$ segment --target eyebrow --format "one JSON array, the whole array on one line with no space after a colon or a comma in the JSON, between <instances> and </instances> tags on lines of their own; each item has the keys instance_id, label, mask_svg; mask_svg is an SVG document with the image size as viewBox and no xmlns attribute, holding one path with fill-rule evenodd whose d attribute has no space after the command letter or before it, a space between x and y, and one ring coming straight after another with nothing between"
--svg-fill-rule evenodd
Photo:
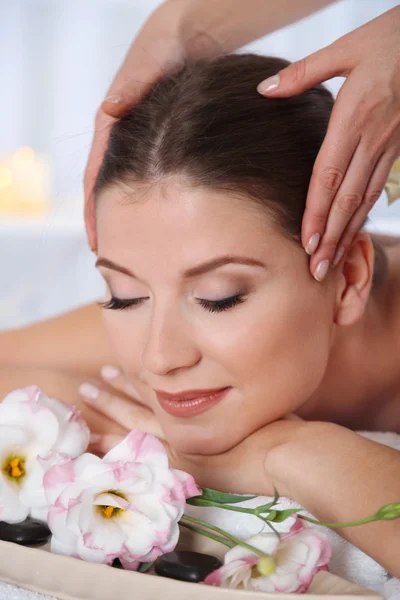
<instances>
[{"instance_id":1,"label":"eyebrow","mask_svg":"<svg viewBox=\"0 0 400 600\"><path fill-rule=\"evenodd\" d=\"M266 268L265 264L258 260L251 258L228 255L215 258L211 260L186 270L183 274L183 279L189 279L204 274L227 264L240 264L250 266L256 266ZM97 259L95 266L97 268L101 266L117 271L134 278L140 280L133 272L121 266L106 258L100 258Z\"/></svg>"}]
</instances>

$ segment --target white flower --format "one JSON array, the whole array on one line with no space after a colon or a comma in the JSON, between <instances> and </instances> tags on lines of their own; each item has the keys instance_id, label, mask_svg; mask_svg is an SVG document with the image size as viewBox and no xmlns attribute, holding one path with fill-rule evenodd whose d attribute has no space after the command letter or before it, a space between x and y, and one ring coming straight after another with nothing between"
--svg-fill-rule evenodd
<instances>
[{"instance_id":1,"label":"white flower","mask_svg":"<svg viewBox=\"0 0 400 600\"><path fill-rule=\"evenodd\" d=\"M298 516L289 532L282 535L280 540L275 533L264 533L256 535L248 539L247 543L263 552L266 556L260 556L246 548L236 545L225 554L224 565L206 577L204 584L232 588L236 588L273 593L279 592L292 593L301 593L306 592L314 576L319 570L326 569L331 556L331 545L325 534L314 528L306 527Z\"/></svg>"},{"instance_id":2,"label":"white flower","mask_svg":"<svg viewBox=\"0 0 400 600\"><path fill-rule=\"evenodd\" d=\"M14 391L7 395L0 405L0 520L10 523L18 523L30 516L46 521L48 507L43 487L43 476L46 469L63 457L76 457L86 450L90 436L89 429L75 408L55 399L48 399L37 386L32 386Z\"/></svg>"},{"instance_id":3,"label":"white flower","mask_svg":"<svg viewBox=\"0 0 400 600\"><path fill-rule=\"evenodd\" d=\"M152 561L162 554L174 550L179 536L178 522L184 511L186 498L201 494L192 477L186 473L168 468L168 459L162 443L156 437L134 429L125 439L101 459L91 454L85 454L78 458L53 467L44 476L45 491L50 505L48 517L48 524L52 532L51 550L57 553L69 555L85 560L110 564L118 557L125 568L135 570L140 562Z\"/></svg>"}]
</instances>

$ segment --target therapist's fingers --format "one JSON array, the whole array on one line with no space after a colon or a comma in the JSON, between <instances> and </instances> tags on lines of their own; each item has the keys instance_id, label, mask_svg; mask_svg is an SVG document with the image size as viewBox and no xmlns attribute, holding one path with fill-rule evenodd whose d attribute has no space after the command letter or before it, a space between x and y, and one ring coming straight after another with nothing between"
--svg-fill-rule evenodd
<instances>
[{"instance_id":1,"label":"therapist's fingers","mask_svg":"<svg viewBox=\"0 0 400 600\"><path fill-rule=\"evenodd\" d=\"M277 73L259 83L257 87L258 92L269 97L287 97L297 95L324 81L339 75L346 76L353 66L351 59L351 54L349 54L340 40L306 57L292 63Z\"/></svg>"},{"instance_id":2,"label":"therapist's fingers","mask_svg":"<svg viewBox=\"0 0 400 600\"><path fill-rule=\"evenodd\" d=\"M343 256L357 231L380 196L393 162L400 151L400 133L399 100L385 88L373 89L373 82L369 82L365 71L355 72L349 77L341 90L330 120L327 134L316 161L308 194L302 229L302 241L308 253L313 255L310 264L310 271L318 281L323 281L330 265L335 266ZM313 236L319 238L316 250L312 245ZM364 94L359 93L362 82L364 82ZM328 173L328 186L325 177Z\"/></svg>"},{"instance_id":3,"label":"therapist's fingers","mask_svg":"<svg viewBox=\"0 0 400 600\"><path fill-rule=\"evenodd\" d=\"M377 163L367 187L365 194L366 201L361 206L354 215L346 229L338 245L338 249L332 266L336 266L348 248L363 224L368 215L369 210L373 206L380 195L380 191L385 184L390 170L399 152L395 151L390 151L383 153Z\"/></svg>"}]
</instances>

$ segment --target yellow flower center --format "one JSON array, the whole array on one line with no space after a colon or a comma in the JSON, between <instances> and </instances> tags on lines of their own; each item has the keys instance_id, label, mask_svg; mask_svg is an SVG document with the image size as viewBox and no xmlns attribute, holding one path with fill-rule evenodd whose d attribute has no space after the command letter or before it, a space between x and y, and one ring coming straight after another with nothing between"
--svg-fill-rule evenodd
<instances>
[{"instance_id":1,"label":"yellow flower center","mask_svg":"<svg viewBox=\"0 0 400 600\"><path fill-rule=\"evenodd\" d=\"M116 516L119 516L125 512L125 509L116 506L108 505L98 505L97 507L98 511L103 518L110 519ZM111 494L118 497L122 498L126 501L126 498L124 494L116 490L110 490L101 493Z\"/></svg>"},{"instance_id":2,"label":"yellow flower center","mask_svg":"<svg viewBox=\"0 0 400 600\"><path fill-rule=\"evenodd\" d=\"M270 576L275 572L276 568L276 562L274 557L266 555L267 556L262 556L258 559L257 563L256 568L258 572L261 576Z\"/></svg>"},{"instance_id":3,"label":"yellow flower center","mask_svg":"<svg viewBox=\"0 0 400 600\"><path fill-rule=\"evenodd\" d=\"M109 519L118 514L122 509L112 506L100 506L100 511L103 517L107 519Z\"/></svg>"},{"instance_id":4,"label":"yellow flower center","mask_svg":"<svg viewBox=\"0 0 400 600\"><path fill-rule=\"evenodd\" d=\"M12 455L9 455L4 462L2 467L2 471L5 476L9 479L19 484L22 480L26 473L25 468L25 464L26 460L25 457Z\"/></svg>"}]
</instances>

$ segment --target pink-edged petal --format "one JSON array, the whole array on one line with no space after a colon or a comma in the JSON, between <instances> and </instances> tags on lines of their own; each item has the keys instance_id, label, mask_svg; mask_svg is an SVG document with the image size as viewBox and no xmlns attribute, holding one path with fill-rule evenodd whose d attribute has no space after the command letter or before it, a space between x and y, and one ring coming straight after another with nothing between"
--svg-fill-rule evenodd
<instances>
[{"instance_id":1,"label":"pink-edged petal","mask_svg":"<svg viewBox=\"0 0 400 600\"><path fill-rule=\"evenodd\" d=\"M73 556L77 557L75 545L69 545L64 543L58 539L53 535L51 539L50 548L52 553L54 553L62 555ZM75 537L74 540L75 543Z\"/></svg>"},{"instance_id":2,"label":"pink-edged petal","mask_svg":"<svg viewBox=\"0 0 400 600\"><path fill-rule=\"evenodd\" d=\"M247 543L259 549L267 555L273 555L279 546L280 540L274 533L263 533L250 537L247 541ZM242 546L235 546L225 554L224 563L227 564L232 561L249 557L259 556Z\"/></svg>"},{"instance_id":3,"label":"pink-edged petal","mask_svg":"<svg viewBox=\"0 0 400 600\"><path fill-rule=\"evenodd\" d=\"M11 391L6 396L1 403L1 407L8 404L23 403L29 403L34 410L40 410L41 408L40 398L42 393L39 387L35 386L27 386L27 387Z\"/></svg>"},{"instance_id":4,"label":"pink-edged petal","mask_svg":"<svg viewBox=\"0 0 400 600\"><path fill-rule=\"evenodd\" d=\"M256 562L257 558L255 557L250 561L241 559L233 561L222 566L219 574L222 587L226 587L232 589L239 587L247 588L249 582L251 577L252 568Z\"/></svg>"},{"instance_id":5,"label":"pink-edged petal","mask_svg":"<svg viewBox=\"0 0 400 600\"><path fill-rule=\"evenodd\" d=\"M139 567L141 561L134 560L129 557L130 556L123 555L119 557L122 565L126 570L136 571Z\"/></svg>"},{"instance_id":6,"label":"pink-edged petal","mask_svg":"<svg viewBox=\"0 0 400 600\"><path fill-rule=\"evenodd\" d=\"M201 488L197 485L193 477L189 474L183 471L172 469L173 474L179 479L182 484L184 493L186 498L188 498L202 494Z\"/></svg>"},{"instance_id":7,"label":"pink-edged petal","mask_svg":"<svg viewBox=\"0 0 400 600\"><path fill-rule=\"evenodd\" d=\"M165 450L160 440L154 436L143 432L137 429L133 429L122 442L113 448L107 453L103 459L106 463L120 460L148 464L168 468L168 458Z\"/></svg>"},{"instance_id":8,"label":"pink-edged petal","mask_svg":"<svg viewBox=\"0 0 400 600\"><path fill-rule=\"evenodd\" d=\"M219 587L221 586L221 571L223 568L222 566L211 573L204 579L203 583L207 585Z\"/></svg>"},{"instance_id":9,"label":"pink-edged petal","mask_svg":"<svg viewBox=\"0 0 400 600\"><path fill-rule=\"evenodd\" d=\"M54 504L57 499L65 487L76 480L74 463L72 459L58 455L59 462L48 469L43 476L43 484L46 497L49 504Z\"/></svg>"}]
</instances>

